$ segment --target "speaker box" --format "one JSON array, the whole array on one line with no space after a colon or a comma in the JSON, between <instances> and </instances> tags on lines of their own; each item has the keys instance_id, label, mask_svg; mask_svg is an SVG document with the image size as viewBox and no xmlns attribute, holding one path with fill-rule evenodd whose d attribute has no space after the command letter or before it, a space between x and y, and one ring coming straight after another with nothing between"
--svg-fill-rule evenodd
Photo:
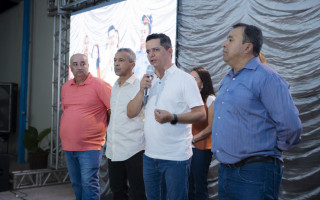
<instances>
[{"instance_id":1,"label":"speaker box","mask_svg":"<svg viewBox=\"0 0 320 200\"><path fill-rule=\"evenodd\" d=\"M0 135L3 134L8 134L16 131L16 123L17 105L17 101L18 85L15 83L6 83L0 82Z\"/></svg>"},{"instance_id":2,"label":"speaker box","mask_svg":"<svg viewBox=\"0 0 320 200\"><path fill-rule=\"evenodd\" d=\"M10 189L9 176L9 161L10 163L9 155L7 154L0 154L0 191L5 191Z\"/></svg>"}]
</instances>

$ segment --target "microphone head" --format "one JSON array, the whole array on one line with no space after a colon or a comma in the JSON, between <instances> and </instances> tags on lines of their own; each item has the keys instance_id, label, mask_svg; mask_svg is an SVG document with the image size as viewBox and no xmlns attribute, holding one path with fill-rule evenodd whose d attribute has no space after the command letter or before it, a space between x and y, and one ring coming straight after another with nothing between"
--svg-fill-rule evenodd
<instances>
[{"instance_id":1,"label":"microphone head","mask_svg":"<svg viewBox=\"0 0 320 200\"><path fill-rule=\"evenodd\" d=\"M146 74L153 75L154 75L154 67L152 65L148 65L147 69Z\"/></svg>"}]
</instances>

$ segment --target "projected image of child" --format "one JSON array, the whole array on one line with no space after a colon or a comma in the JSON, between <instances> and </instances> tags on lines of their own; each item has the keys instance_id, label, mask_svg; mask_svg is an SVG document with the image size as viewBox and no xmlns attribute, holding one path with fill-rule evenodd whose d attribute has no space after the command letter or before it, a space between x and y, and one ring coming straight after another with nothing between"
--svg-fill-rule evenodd
<instances>
[{"instance_id":1,"label":"projected image of child","mask_svg":"<svg viewBox=\"0 0 320 200\"><path fill-rule=\"evenodd\" d=\"M151 34L152 24L152 15L143 15L141 21L142 19L142 23L140 35L140 47L139 51L136 52L136 64L133 70L135 76L141 79L146 72L147 67L149 64L149 62L147 58L146 47L146 40L147 36Z\"/></svg>"},{"instance_id":2,"label":"projected image of child","mask_svg":"<svg viewBox=\"0 0 320 200\"><path fill-rule=\"evenodd\" d=\"M92 69L92 73L95 75L96 75L96 77L100 78L100 57L99 46L100 45L96 44L92 47L91 56L91 58L93 66L90 66L89 64L89 71L91 72L90 70ZM96 73L93 73L94 72Z\"/></svg>"},{"instance_id":3,"label":"projected image of child","mask_svg":"<svg viewBox=\"0 0 320 200\"><path fill-rule=\"evenodd\" d=\"M108 29L107 34L108 40L106 49L101 57L102 57L101 62L102 60L100 67L100 77L104 80L112 85L114 85L113 84L117 78L117 77L114 72L114 66L113 62L114 56L119 47L120 39L119 35L119 31L116 29L114 25L110 25Z\"/></svg>"},{"instance_id":4,"label":"projected image of child","mask_svg":"<svg viewBox=\"0 0 320 200\"><path fill-rule=\"evenodd\" d=\"M118 30L113 26L115 25L111 25L108 30L108 41L107 52L108 58L107 67L110 67L110 71L113 71L113 61L114 55L119 47L119 34Z\"/></svg>"}]
</instances>

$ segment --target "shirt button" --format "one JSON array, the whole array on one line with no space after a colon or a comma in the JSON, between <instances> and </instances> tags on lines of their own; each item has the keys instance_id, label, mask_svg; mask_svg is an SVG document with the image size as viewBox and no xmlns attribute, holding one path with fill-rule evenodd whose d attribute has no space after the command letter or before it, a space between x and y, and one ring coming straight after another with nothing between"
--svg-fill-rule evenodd
<instances>
[{"instance_id":1,"label":"shirt button","mask_svg":"<svg viewBox=\"0 0 320 200\"><path fill-rule=\"evenodd\" d=\"M224 104L224 101L222 101L222 104Z\"/></svg>"},{"instance_id":2,"label":"shirt button","mask_svg":"<svg viewBox=\"0 0 320 200\"><path fill-rule=\"evenodd\" d=\"M219 153L219 150L217 150L217 153Z\"/></svg>"},{"instance_id":3,"label":"shirt button","mask_svg":"<svg viewBox=\"0 0 320 200\"><path fill-rule=\"evenodd\" d=\"M220 119L220 116L218 116L218 119Z\"/></svg>"},{"instance_id":4,"label":"shirt button","mask_svg":"<svg viewBox=\"0 0 320 200\"><path fill-rule=\"evenodd\" d=\"M233 80L237 79L235 78L231 79Z\"/></svg>"},{"instance_id":5,"label":"shirt button","mask_svg":"<svg viewBox=\"0 0 320 200\"><path fill-rule=\"evenodd\" d=\"M227 92L229 92L229 89L227 89Z\"/></svg>"},{"instance_id":6,"label":"shirt button","mask_svg":"<svg viewBox=\"0 0 320 200\"><path fill-rule=\"evenodd\" d=\"M218 133L215 133L215 135L218 135Z\"/></svg>"}]
</instances>

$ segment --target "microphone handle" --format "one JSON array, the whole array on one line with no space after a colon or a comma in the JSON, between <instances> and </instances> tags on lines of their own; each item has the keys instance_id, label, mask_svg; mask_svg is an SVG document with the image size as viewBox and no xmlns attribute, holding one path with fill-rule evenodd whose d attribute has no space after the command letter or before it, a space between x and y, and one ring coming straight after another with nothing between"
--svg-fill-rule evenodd
<instances>
[{"instance_id":1,"label":"microphone handle","mask_svg":"<svg viewBox=\"0 0 320 200\"><path fill-rule=\"evenodd\" d=\"M148 96L144 96L143 102L145 106L146 105L148 100Z\"/></svg>"},{"instance_id":2,"label":"microphone handle","mask_svg":"<svg viewBox=\"0 0 320 200\"><path fill-rule=\"evenodd\" d=\"M143 102L145 106L147 103L150 91L150 88L145 88L144 95L144 97ZM152 80L152 76L154 75L150 75L147 77L151 80Z\"/></svg>"}]
</instances>

